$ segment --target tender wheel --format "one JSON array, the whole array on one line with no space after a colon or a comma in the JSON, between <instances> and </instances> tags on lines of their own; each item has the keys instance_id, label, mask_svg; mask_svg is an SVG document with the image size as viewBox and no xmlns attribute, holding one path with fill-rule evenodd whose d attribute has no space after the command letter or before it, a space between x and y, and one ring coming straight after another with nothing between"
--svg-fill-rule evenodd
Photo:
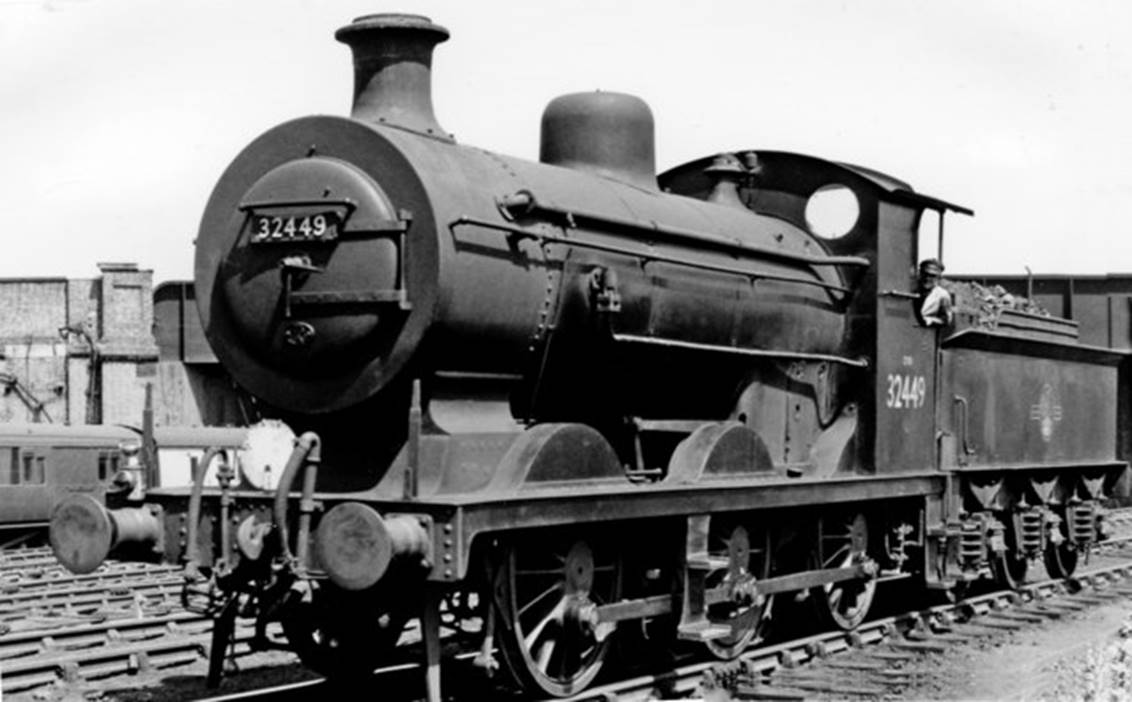
<instances>
[{"instance_id":1,"label":"tender wheel","mask_svg":"<svg viewBox=\"0 0 1132 702\"><path fill-rule=\"evenodd\" d=\"M1043 553L1044 563L1050 578L1067 578L1073 575L1077 566L1079 553L1076 545L1069 537L1065 515L1063 514L1058 529L1061 536L1060 543L1055 544L1052 540L1048 540Z\"/></svg>"},{"instance_id":2,"label":"tender wheel","mask_svg":"<svg viewBox=\"0 0 1132 702\"><path fill-rule=\"evenodd\" d=\"M1017 535L1012 527L1007 526L1005 534L1005 550L991 559L990 563L995 581L1001 586L1008 589L1017 589L1025 582L1030 560L1018 553L1017 542Z\"/></svg>"},{"instance_id":3,"label":"tender wheel","mask_svg":"<svg viewBox=\"0 0 1132 702\"><path fill-rule=\"evenodd\" d=\"M1017 589L1025 582L1029 564L1025 557L1017 556L1010 549L993 558L990 563L995 581L1004 588L1011 589Z\"/></svg>"},{"instance_id":4,"label":"tender wheel","mask_svg":"<svg viewBox=\"0 0 1132 702\"><path fill-rule=\"evenodd\" d=\"M593 623L593 607L613 602L620 597L622 568L615 544L580 538L527 539L507 546L500 555L494 581L494 602L505 630L499 633L504 660L519 684L526 690L558 697L574 694L586 688L598 674L606 657L614 625Z\"/></svg>"},{"instance_id":5,"label":"tender wheel","mask_svg":"<svg viewBox=\"0 0 1132 702\"><path fill-rule=\"evenodd\" d=\"M822 520L820 524L817 557L818 567L824 569L850 567L866 560L869 540L866 517L860 513L851 513L840 519ZM815 603L819 617L828 623L847 631L853 629L863 622L869 611L875 595L876 583L874 579L831 583L814 589L811 598Z\"/></svg>"},{"instance_id":6,"label":"tender wheel","mask_svg":"<svg viewBox=\"0 0 1132 702\"><path fill-rule=\"evenodd\" d=\"M758 580L769 576L771 564L770 534L765 530L758 530L751 534L741 525L713 534L709 549L711 557L726 558L729 564L728 569L711 576L706 584L709 589L730 582L738 582L751 576ZM768 622L773 596L746 606L725 603L709 606L707 614L712 623L730 625L731 633L724 637L710 640L704 643L713 655L724 660L734 659L750 646L762 640Z\"/></svg>"},{"instance_id":7,"label":"tender wheel","mask_svg":"<svg viewBox=\"0 0 1132 702\"><path fill-rule=\"evenodd\" d=\"M342 679L359 678L369 675L394 648L405 626L410 608L405 603L405 595L380 597L369 591L356 593L341 590L331 585L312 585L317 588L307 602L298 598L283 605L281 621L286 638L305 666L329 678ZM398 605L383 608L381 602L394 602Z\"/></svg>"}]
</instances>

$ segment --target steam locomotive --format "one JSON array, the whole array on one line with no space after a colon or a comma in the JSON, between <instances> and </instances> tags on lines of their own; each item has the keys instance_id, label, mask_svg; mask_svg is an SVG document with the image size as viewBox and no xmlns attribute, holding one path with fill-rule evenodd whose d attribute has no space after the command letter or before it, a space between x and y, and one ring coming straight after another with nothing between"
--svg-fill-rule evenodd
<instances>
[{"instance_id":1,"label":"steam locomotive","mask_svg":"<svg viewBox=\"0 0 1132 702\"><path fill-rule=\"evenodd\" d=\"M379 14L359 18L335 34L354 51L356 92L351 117L312 116L278 125L252 142L224 172L207 205L196 244L195 285L202 322L215 353L236 380L299 435L274 491L197 474L191 489L152 489L139 504L116 511L78 495L56 509L50 534L58 559L73 569L91 568L113 548L139 542L186 567L188 600L216 615L211 681L215 683L237 615L258 619L259 644L268 645L267 624L276 620L304 663L330 676L362 676L389 657L410 618L419 621L429 700L440 700L441 625L479 621L479 666L505 669L528 695L567 696L595 680L615 640L646 635L653 644L696 646L726 660L761 639L777 595L809 601L829 623L851 630L866 617L881 581L912 578L943 591L988 575L1015 586L1038 559L1055 575L1068 575L1102 528L1100 500L1124 484L1128 438L1118 431L1126 354L1079 343L1071 321L1007 311L988 321L963 308L949 328L923 326L917 319L918 229L924 212L944 215L973 213L873 170L791 153L751 150L714 154L656 176L651 113L641 99L616 93L573 94L552 101L544 113L538 163L460 145L435 121L430 96L431 52L449 33L423 16ZM841 202L838 222L820 222L821 203Z\"/></svg>"}]
</instances>

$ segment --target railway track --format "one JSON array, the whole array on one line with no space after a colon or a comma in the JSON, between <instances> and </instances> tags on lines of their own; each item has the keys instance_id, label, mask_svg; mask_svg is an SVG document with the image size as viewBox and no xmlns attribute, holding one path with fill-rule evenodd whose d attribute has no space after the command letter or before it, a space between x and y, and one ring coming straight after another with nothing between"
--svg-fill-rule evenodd
<instances>
[{"instance_id":1,"label":"railway track","mask_svg":"<svg viewBox=\"0 0 1132 702\"><path fill-rule=\"evenodd\" d=\"M872 699L899 696L915 677L932 668L932 658L960 646L1056 620L1107 603L1132 599L1132 544L1123 564L1106 566L1071 579L1036 582L1016 591L999 591L968 598L956 603L914 610L868 622L853 632L825 632L751 650L732 663L696 660L656 674L644 674L600 685L569 699L573 702L640 702L691 697L699 698L714 693L713 699L751 700L774 699ZM310 680L203 698L207 702L278 702L310 699L338 693L323 680ZM422 672L416 664L404 663L377 670L372 689L408 691L401 699L419 699ZM455 656L469 663L472 652ZM480 699L482 688L468 699Z\"/></svg>"},{"instance_id":2,"label":"railway track","mask_svg":"<svg viewBox=\"0 0 1132 702\"><path fill-rule=\"evenodd\" d=\"M126 604L141 602L149 606L157 599L172 606L179 602L182 579L176 575L167 573L155 574L140 573L127 577L116 577L84 583L48 583L40 585L20 586L13 591L0 593L0 622L11 622L30 615L49 615L61 612L92 612Z\"/></svg>"},{"instance_id":3,"label":"railway track","mask_svg":"<svg viewBox=\"0 0 1132 702\"><path fill-rule=\"evenodd\" d=\"M93 573L82 575L74 575L64 572L0 581L0 598L31 593L41 593L62 591L68 588L86 589L93 585L109 586L128 583L140 578L180 580L181 567L175 566L154 566L109 562ZM0 599L0 604L4 603L4 599Z\"/></svg>"},{"instance_id":4,"label":"railway track","mask_svg":"<svg viewBox=\"0 0 1132 702\"><path fill-rule=\"evenodd\" d=\"M179 567L132 563L107 562L94 573L75 576L56 564L48 549L22 549L0 553L0 671L4 691L14 693L56 682L121 674L149 668L178 665L200 659L212 624L206 617L184 613L180 600L182 578Z\"/></svg>"},{"instance_id":5,"label":"railway track","mask_svg":"<svg viewBox=\"0 0 1132 702\"><path fill-rule=\"evenodd\" d=\"M69 626L64 629L48 631L38 630L12 634L0 638L0 665L3 671L4 688L10 692L22 691L59 681L74 682L84 679L93 679L185 664L207 655L206 643L212 626L208 617L184 612L176 612L160 616L126 618Z\"/></svg>"},{"instance_id":6,"label":"railway track","mask_svg":"<svg viewBox=\"0 0 1132 702\"><path fill-rule=\"evenodd\" d=\"M157 616L180 610L181 577L177 567L124 563L108 563L94 573L77 576L60 569L33 572L0 581L0 648L8 635L31 631L54 630L111 620Z\"/></svg>"},{"instance_id":7,"label":"railway track","mask_svg":"<svg viewBox=\"0 0 1132 702\"><path fill-rule=\"evenodd\" d=\"M734 699L840 697L875 697L889 694L907 683L907 675L895 670L904 662L943 651L958 644L1048 620L1102 602L1132 596L1132 510L1121 510L1110 525L1119 525L1115 535L1102 544L1099 550L1128 561L1067 580L1034 583L1017 592L998 592L867 622L854 632L823 633L750 651L736 663L691 662L660 674L644 675L591 689L573 700L643 700L694 694L705 686L726 689ZM87 576L45 576L5 590L0 584L0 631L8 612L25 623L0 637L0 666L6 691L21 692L59 681L74 683L198 663L208 660L211 624L208 618L179 610L180 581L178 568L111 564L106 570ZM257 700L308 699L319 694L317 679L216 697L212 700ZM413 690L423 676L415 662L403 662L378 671L375 682L384 689ZM236 635L235 655L247 654L253 631L241 628ZM456 659L472 659L474 653L457 653Z\"/></svg>"},{"instance_id":8,"label":"railway track","mask_svg":"<svg viewBox=\"0 0 1132 702\"><path fill-rule=\"evenodd\" d=\"M7 593L39 584L54 583L89 583L101 580L106 581L140 575L179 572L179 567L132 562L107 561L94 572L86 575L74 575L60 565L50 549L46 547L0 550L0 593Z\"/></svg>"},{"instance_id":9,"label":"railway track","mask_svg":"<svg viewBox=\"0 0 1132 702\"><path fill-rule=\"evenodd\" d=\"M51 568L56 566L56 562L49 547L22 547L0 551L0 577L5 577L14 574L18 575L21 571L32 568Z\"/></svg>"}]
</instances>

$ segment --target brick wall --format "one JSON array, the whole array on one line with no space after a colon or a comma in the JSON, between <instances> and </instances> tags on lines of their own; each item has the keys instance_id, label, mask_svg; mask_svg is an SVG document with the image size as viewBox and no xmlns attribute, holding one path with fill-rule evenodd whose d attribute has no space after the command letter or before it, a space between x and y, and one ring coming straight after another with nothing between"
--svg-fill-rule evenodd
<instances>
[{"instance_id":1,"label":"brick wall","mask_svg":"<svg viewBox=\"0 0 1132 702\"><path fill-rule=\"evenodd\" d=\"M57 329L66 324L68 281L64 279L12 279L0 282L0 374L0 422L65 421L67 412L66 383L66 349Z\"/></svg>"},{"instance_id":2,"label":"brick wall","mask_svg":"<svg viewBox=\"0 0 1132 702\"><path fill-rule=\"evenodd\" d=\"M139 269L133 264L99 264L100 277L92 279L0 279L0 371L4 382L0 402L0 422L46 421L79 424L88 421L140 424L146 383L156 380L157 347L153 335L152 271Z\"/></svg>"}]
</instances>

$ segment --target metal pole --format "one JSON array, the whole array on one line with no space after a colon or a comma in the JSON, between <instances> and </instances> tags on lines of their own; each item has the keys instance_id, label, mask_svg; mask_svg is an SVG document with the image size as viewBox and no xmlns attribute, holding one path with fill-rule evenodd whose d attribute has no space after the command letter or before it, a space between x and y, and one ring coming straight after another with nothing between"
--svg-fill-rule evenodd
<instances>
[{"instance_id":1,"label":"metal pole","mask_svg":"<svg viewBox=\"0 0 1132 702\"><path fill-rule=\"evenodd\" d=\"M944 259L944 222L946 211L942 209L938 211L939 222L938 227L938 254L938 259L943 265Z\"/></svg>"},{"instance_id":2,"label":"metal pole","mask_svg":"<svg viewBox=\"0 0 1132 702\"><path fill-rule=\"evenodd\" d=\"M419 493L419 465L421 426L422 422L421 389L420 378L413 380L411 406L409 412L408 443L407 465L405 469L404 492L404 498L408 500L416 499Z\"/></svg>"}]
</instances>

